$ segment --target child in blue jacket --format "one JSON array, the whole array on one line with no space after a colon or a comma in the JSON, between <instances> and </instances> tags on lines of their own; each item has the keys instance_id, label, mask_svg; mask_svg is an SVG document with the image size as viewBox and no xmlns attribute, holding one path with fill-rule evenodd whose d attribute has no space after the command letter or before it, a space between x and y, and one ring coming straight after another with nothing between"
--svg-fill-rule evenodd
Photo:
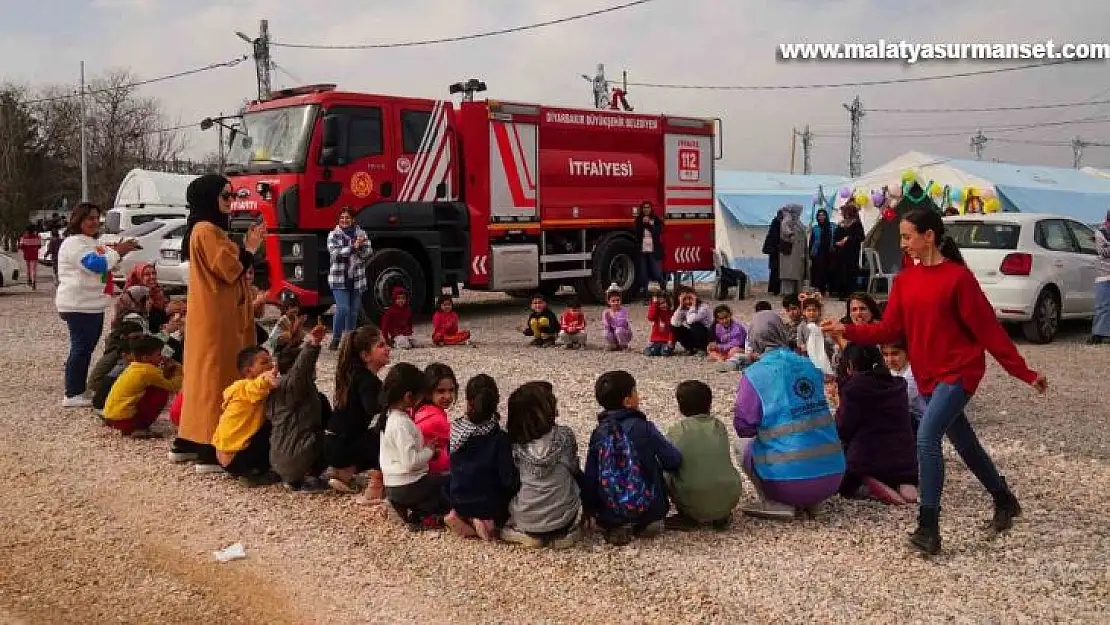
<instances>
[{"instance_id":1,"label":"child in blue jacket","mask_svg":"<svg viewBox=\"0 0 1110 625\"><path fill-rule=\"evenodd\" d=\"M639 409L639 398L634 377L626 371L612 371L602 375L595 384L595 397L603 409L598 418L599 424L591 435L582 492L583 503L587 518L592 518L604 532L606 542L617 546L629 544L632 536L654 537L663 531L663 521L670 508L663 471L677 472L683 460L681 454L647 418ZM625 438L634 463L614 462L624 447L617 439L622 434ZM624 499L622 506L615 505L614 498Z\"/></svg>"}]
</instances>

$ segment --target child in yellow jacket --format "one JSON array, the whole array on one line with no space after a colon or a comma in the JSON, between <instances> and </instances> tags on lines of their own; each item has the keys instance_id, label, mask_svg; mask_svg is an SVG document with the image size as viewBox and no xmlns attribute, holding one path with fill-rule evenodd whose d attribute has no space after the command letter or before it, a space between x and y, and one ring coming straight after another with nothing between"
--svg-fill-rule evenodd
<instances>
[{"instance_id":1,"label":"child in yellow jacket","mask_svg":"<svg viewBox=\"0 0 1110 625\"><path fill-rule=\"evenodd\" d=\"M222 412L212 440L218 461L229 474L242 478L251 486L276 483L270 470L269 459L271 427L264 414L266 399L277 384L277 373L270 353L261 347L251 345L238 353L237 362L241 379L233 383L224 391Z\"/></svg>"},{"instance_id":2,"label":"child in yellow jacket","mask_svg":"<svg viewBox=\"0 0 1110 625\"><path fill-rule=\"evenodd\" d=\"M105 424L133 438L150 438L155 436L149 429L169 401L171 393L180 391L183 378L180 364L164 358L162 352L164 345L162 340L154 336L147 335L130 340L128 348L130 355L129 363L112 386L104 405L103 420Z\"/></svg>"}]
</instances>

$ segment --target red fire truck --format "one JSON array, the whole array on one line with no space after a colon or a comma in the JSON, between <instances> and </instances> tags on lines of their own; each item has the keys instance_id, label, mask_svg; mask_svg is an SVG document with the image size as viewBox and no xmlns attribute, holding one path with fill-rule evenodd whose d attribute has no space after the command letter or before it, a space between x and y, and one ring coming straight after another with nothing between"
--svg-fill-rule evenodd
<instances>
[{"instance_id":1,"label":"red fire truck","mask_svg":"<svg viewBox=\"0 0 1110 625\"><path fill-rule=\"evenodd\" d=\"M227 173L236 189L232 232L243 232L254 219L265 219L270 233L259 257L259 281L272 292L291 289L308 308L330 306L326 238L344 207L351 207L375 250L367 268L368 287L362 310L374 319L389 302L394 285L409 289L414 310L427 310L444 287L517 293L552 292L567 283L592 300L601 300L611 282L628 291L642 285L638 260L641 242L634 238L633 224L640 205L647 200L664 219L664 272L705 270L713 268L715 120L597 110L581 110L488 100L453 102L336 91L335 85L318 85L278 91L271 99L250 104L232 138Z\"/></svg>"}]
</instances>

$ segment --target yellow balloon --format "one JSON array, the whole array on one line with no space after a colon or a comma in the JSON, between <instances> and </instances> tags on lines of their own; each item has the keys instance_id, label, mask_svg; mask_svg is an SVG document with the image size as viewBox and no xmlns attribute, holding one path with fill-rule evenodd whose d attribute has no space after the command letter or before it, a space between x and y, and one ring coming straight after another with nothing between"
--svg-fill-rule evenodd
<instances>
[{"instance_id":1,"label":"yellow balloon","mask_svg":"<svg viewBox=\"0 0 1110 625\"><path fill-rule=\"evenodd\" d=\"M855 202L857 206L862 207L866 206L869 202L868 196L864 193L858 193L855 197Z\"/></svg>"},{"instance_id":2,"label":"yellow balloon","mask_svg":"<svg viewBox=\"0 0 1110 625\"><path fill-rule=\"evenodd\" d=\"M902 177L902 183L911 183L915 181L917 177L915 171L907 169L903 172Z\"/></svg>"},{"instance_id":3,"label":"yellow balloon","mask_svg":"<svg viewBox=\"0 0 1110 625\"><path fill-rule=\"evenodd\" d=\"M989 213L995 213L1001 211L1001 203L997 198L993 197L986 200L983 208L984 212Z\"/></svg>"}]
</instances>

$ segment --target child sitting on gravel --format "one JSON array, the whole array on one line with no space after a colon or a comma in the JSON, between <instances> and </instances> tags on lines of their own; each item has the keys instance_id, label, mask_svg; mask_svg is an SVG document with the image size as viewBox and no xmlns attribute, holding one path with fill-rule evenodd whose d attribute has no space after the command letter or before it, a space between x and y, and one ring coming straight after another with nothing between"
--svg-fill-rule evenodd
<instances>
[{"instance_id":1,"label":"child sitting on gravel","mask_svg":"<svg viewBox=\"0 0 1110 625\"><path fill-rule=\"evenodd\" d=\"M274 471L290 491L312 493L327 491L328 487L319 477L323 471L323 448L324 428L331 415L331 408L327 398L320 393L316 384L316 369L322 343L329 329L319 322L308 334L300 347L281 341L276 346L279 381L266 400L266 417L271 426L269 460Z\"/></svg>"},{"instance_id":2,"label":"child sitting on gravel","mask_svg":"<svg viewBox=\"0 0 1110 625\"><path fill-rule=\"evenodd\" d=\"M527 547L536 548L547 546L554 548L569 548L581 539L581 489L582 474L575 435L569 427L556 424L558 414L557 403L551 384L545 381L526 382L514 391L508 399L506 428L513 445L513 457L520 476L520 489L509 504L510 520L501 533L502 540Z\"/></svg>"},{"instance_id":3,"label":"child sitting on gravel","mask_svg":"<svg viewBox=\"0 0 1110 625\"><path fill-rule=\"evenodd\" d=\"M651 332L649 338L649 343L645 349L645 355L650 357L671 356L674 351L674 338L671 324L672 308L669 296L657 286L651 286L651 298L646 319L651 323Z\"/></svg>"},{"instance_id":4,"label":"child sitting on gravel","mask_svg":"<svg viewBox=\"0 0 1110 625\"><path fill-rule=\"evenodd\" d=\"M912 431L905 380L890 374L877 347L849 343L842 356L849 376L840 386L840 405L836 415L838 432L845 451L847 466L839 491L843 497L871 497L887 503L898 505L917 502L918 467L915 438Z\"/></svg>"},{"instance_id":5,"label":"child sitting on gravel","mask_svg":"<svg viewBox=\"0 0 1110 625\"><path fill-rule=\"evenodd\" d=\"M433 449L434 454L429 463L429 471L438 474L448 474L450 470L450 462L449 445L452 431L451 422L447 412L455 403L458 393L458 383L453 370L447 365L440 363L432 363L426 367L423 375L425 384L421 398L413 414L413 420L423 437L424 445Z\"/></svg>"},{"instance_id":6,"label":"child sitting on gravel","mask_svg":"<svg viewBox=\"0 0 1110 625\"><path fill-rule=\"evenodd\" d=\"M905 341L900 340L892 344L883 345L881 349L884 362L893 375L900 377L906 381L909 404L909 409L915 438L926 407L925 399L921 396L909 362Z\"/></svg>"},{"instance_id":7,"label":"child sitting on gravel","mask_svg":"<svg viewBox=\"0 0 1110 625\"><path fill-rule=\"evenodd\" d=\"M409 305L408 293L403 286L395 286L392 292L393 303L383 314L381 320L381 331L387 342L393 347L399 349L410 349L416 346L413 339L412 311Z\"/></svg>"},{"instance_id":8,"label":"child sitting on gravel","mask_svg":"<svg viewBox=\"0 0 1110 625\"><path fill-rule=\"evenodd\" d=\"M632 338L632 330L628 316L628 310L622 306L622 294L620 289L615 283L610 285L606 295L607 307L603 312L602 317L606 347L608 351L623 351L628 349Z\"/></svg>"},{"instance_id":9,"label":"child sitting on gravel","mask_svg":"<svg viewBox=\"0 0 1110 625\"><path fill-rule=\"evenodd\" d=\"M568 350L585 349L587 342L586 321L580 301L576 298L569 301L560 319L561 330L559 334L559 340Z\"/></svg>"},{"instance_id":10,"label":"child sitting on gravel","mask_svg":"<svg viewBox=\"0 0 1110 625\"><path fill-rule=\"evenodd\" d=\"M169 401L170 393L181 390L183 369L178 363L164 359L162 352L164 345L160 339L152 336L143 336L129 342L130 362L113 385L104 405L103 416L105 424L132 438L150 438L154 436L149 429Z\"/></svg>"},{"instance_id":11,"label":"child sitting on gravel","mask_svg":"<svg viewBox=\"0 0 1110 625\"><path fill-rule=\"evenodd\" d=\"M509 517L509 503L520 488L520 478L513 460L512 445L507 434L500 428L497 410L500 398L495 381L489 375L479 374L469 381L466 388L467 415L452 422L450 447L451 463L448 491L452 509L444 522L458 535L468 537L477 536L487 541L495 539Z\"/></svg>"},{"instance_id":12,"label":"child sitting on gravel","mask_svg":"<svg viewBox=\"0 0 1110 625\"><path fill-rule=\"evenodd\" d=\"M211 442L216 450L217 460L227 473L240 478L249 486L269 485L277 481L277 476L270 473L269 461L271 424L265 417L266 399L277 385L278 377L271 355L263 347L251 346L240 351L237 357L237 365L241 378L224 390L222 412Z\"/></svg>"},{"instance_id":13,"label":"child sitting on gravel","mask_svg":"<svg viewBox=\"0 0 1110 625\"><path fill-rule=\"evenodd\" d=\"M459 315L453 308L453 297L445 294L440 296L432 321L433 328L432 343L437 346L451 346L468 344L471 337L470 331L459 329Z\"/></svg>"},{"instance_id":14,"label":"child sitting on gravel","mask_svg":"<svg viewBox=\"0 0 1110 625\"><path fill-rule=\"evenodd\" d=\"M677 386L675 394L679 410L684 418L669 428L666 435L683 457L682 466L678 472L667 475L668 484L677 514L666 519L666 529L690 530L708 522L716 530L728 529L732 511L738 502L741 492L741 477L732 462L727 427L710 414L712 390L701 381L687 380Z\"/></svg>"},{"instance_id":15,"label":"child sitting on gravel","mask_svg":"<svg viewBox=\"0 0 1110 625\"><path fill-rule=\"evenodd\" d=\"M331 419L325 424L324 453L328 468L329 486L339 492L352 493L356 491L355 474L369 470L369 485L366 498L373 501L382 499L384 493L380 464L380 446L381 424L374 423L374 418L381 414L380 392L382 383L378 375L389 362L391 354L390 347L376 327L367 325L347 333L342 338L337 359L334 390L334 410Z\"/></svg>"},{"instance_id":16,"label":"child sitting on gravel","mask_svg":"<svg viewBox=\"0 0 1110 625\"><path fill-rule=\"evenodd\" d=\"M449 476L429 472L429 463L435 452L424 443L422 434L413 421L409 413L424 390L424 374L412 364L401 362L392 367L382 384L382 404L387 410L380 418L384 421L381 439L380 461L386 496L393 509L411 530L442 528L442 518L451 509L443 491Z\"/></svg>"},{"instance_id":17,"label":"child sitting on gravel","mask_svg":"<svg viewBox=\"0 0 1110 625\"><path fill-rule=\"evenodd\" d=\"M783 296L782 305L783 310L785 313L785 326L792 339L792 348L797 348L796 340L796 336L798 329L805 321L802 313L801 302L797 294L793 294Z\"/></svg>"},{"instance_id":18,"label":"child sitting on gravel","mask_svg":"<svg viewBox=\"0 0 1110 625\"><path fill-rule=\"evenodd\" d=\"M279 300L280 315L271 330L263 346L272 354L276 354L279 341L292 348L299 348L304 340L307 330L304 326L307 320L307 316L302 316L300 302L296 295L290 291L283 291Z\"/></svg>"},{"instance_id":19,"label":"child sitting on gravel","mask_svg":"<svg viewBox=\"0 0 1110 625\"><path fill-rule=\"evenodd\" d=\"M742 323L735 319L729 306L722 304L714 308L714 337L708 348L708 358L710 362L725 362L743 353L747 333Z\"/></svg>"},{"instance_id":20,"label":"child sitting on gravel","mask_svg":"<svg viewBox=\"0 0 1110 625\"><path fill-rule=\"evenodd\" d=\"M591 435L582 494L587 516L594 519L599 527L604 530L606 543L619 546L629 544L633 535L651 537L659 535L664 529L663 520L670 508L663 471L675 472L681 469L682 455L639 410L639 398L634 377L626 371L611 371L600 376L595 385L595 397L603 409L598 418L598 426Z\"/></svg>"},{"instance_id":21,"label":"child sitting on gravel","mask_svg":"<svg viewBox=\"0 0 1110 625\"><path fill-rule=\"evenodd\" d=\"M106 398L111 385L104 387L105 377L119 365L122 359L122 348L128 341L144 336L144 330L142 325L136 321L120 321L112 327L106 339L103 353L93 366L88 379L87 388L95 394L100 394L103 388L103 397L98 406L94 396L94 407L103 409L103 402ZM123 372L121 367L118 372Z\"/></svg>"},{"instance_id":22,"label":"child sitting on gravel","mask_svg":"<svg viewBox=\"0 0 1110 625\"><path fill-rule=\"evenodd\" d=\"M554 346L560 331L559 321L549 307L543 295L535 294L531 299L531 313L528 318L526 327L522 328L522 333L527 337L532 337L531 345L538 347L549 347Z\"/></svg>"}]
</instances>

